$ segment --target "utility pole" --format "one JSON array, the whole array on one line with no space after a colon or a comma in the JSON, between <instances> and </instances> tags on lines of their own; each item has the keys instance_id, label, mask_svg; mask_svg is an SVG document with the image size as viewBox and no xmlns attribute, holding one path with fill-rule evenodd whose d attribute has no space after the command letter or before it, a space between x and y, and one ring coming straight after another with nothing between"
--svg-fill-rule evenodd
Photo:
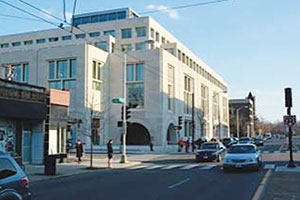
<instances>
[{"instance_id":1,"label":"utility pole","mask_svg":"<svg viewBox=\"0 0 300 200\"><path fill-rule=\"evenodd\" d=\"M127 97L126 91L127 87L126 83L127 75L126 77L127 65L127 60L126 53L124 53L124 58L123 75L123 96L124 100L123 107L123 129L124 127L123 136L123 149L121 158L120 163L126 163L128 162L126 152L126 141L127 127L126 110L126 106L127 100L126 95Z\"/></svg>"},{"instance_id":2,"label":"utility pole","mask_svg":"<svg viewBox=\"0 0 300 200\"><path fill-rule=\"evenodd\" d=\"M290 154L290 158L289 162L287 166L290 167L296 167L296 166L293 160L292 141L292 126L295 124L296 120L296 116L292 116L291 114L292 100L292 93L291 88L285 88L285 105L287 109L287 116L285 121L286 125L288 125L289 148Z\"/></svg>"},{"instance_id":3,"label":"utility pole","mask_svg":"<svg viewBox=\"0 0 300 200\"><path fill-rule=\"evenodd\" d=\"M195 113L194 115L195 112L194 97L194 93L192 93L192 150L194 153L194 147L195 133L195 118L194 120L195 116L194 117Z\"/></svg>"}]
</instances>

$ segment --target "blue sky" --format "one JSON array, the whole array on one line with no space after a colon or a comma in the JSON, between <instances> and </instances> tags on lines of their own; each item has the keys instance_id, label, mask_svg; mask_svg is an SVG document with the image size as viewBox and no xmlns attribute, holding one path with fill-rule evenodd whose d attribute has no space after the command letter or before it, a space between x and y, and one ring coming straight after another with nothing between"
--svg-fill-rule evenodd
<instances>
[{"instance_id":1,"label":"blue sky","mask_svg":"<svg viewBox=\"0 0 300 200\"><path fill-rule=\"evenodd\" d=\"M284 107L284 87L292 87L293 93L293 104L292 113L297 115L300 111L300 65L300 0L229 0L224 2L161 13L149 14L155 19L222 76L228 84L230 98L244 98L250 90L257 98L257 112L259 117L269 121L281 120L286 111ZM109 1L87 0L77 0L77 6L76 13L124 7L130 7L139 12L209 1L211 0L150 0L133 0L129 1L119 0ZM54 27L49 24L1 16L1 14L30 17L5 5L0 2L0 35L5 35ZM25 0L58 16L62 16L62 0ZM16 0L4 0L37 14L38 13ZM72 10L73 0L66 0L68 17ZM56 22L49 18L47 19Z\"/></svg>"}]
</instances>

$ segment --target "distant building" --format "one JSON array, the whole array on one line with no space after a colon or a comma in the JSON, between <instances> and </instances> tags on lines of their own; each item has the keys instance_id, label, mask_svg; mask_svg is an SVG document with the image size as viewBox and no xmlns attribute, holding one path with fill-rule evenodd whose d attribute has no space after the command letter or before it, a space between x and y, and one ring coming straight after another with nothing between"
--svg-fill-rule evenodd
<instances>
[{"instance_id":1,"label":"distant building","mask_svg":"<svg viewBox=\"0 0 300 200\"><path fill-rule=\"evenodd\" d=\"M250 91L249 94L245 99L230 99L229 102L230 125L230 135L234 137L243 137L247 136L250 137L255 136L255 98Z\"/></svg>"},{"instance_id":2,"label":"distant building","mask_svg":"<svg viewBox=\"0 0 300 200\"><path fill-rule=\"evenodd\" d=\"M67 135L68 107L68 100L69 93L65 91L50 90L50 92L45 88L27 84L0 79L0 151L9 152L12 156L21 157L24 163L32 163L39 164L43 163L44 155L53 154L65 153L65 142ZM60 101L59 96L62 98Z\"/></svg>"},{"instance_id":3,"label":"distant building","mask_svg":"<svg viewBox=\"0 0 300 200\"><path fill-rule=\"evenodd\" d=\"M210 138L229 137L229 118L227 90L227 84L217 73L199 58L163 27L150 17L142 17L129 8L120 9L74 15L73 23L81 29L73 28L71 33L67 32L72 28L55 29L4 36L0 37L0 77L6 78L8 74L6 69L9 65L14 67L14 80L37 85L44 87L70 91L70 115L72 123L71 132L74 139L80 136L89 147L91 130L91 119L100 118L100 125L99 134L95 135L94 145L103 145L112 137L117 144L124 129L117 127L117 122L121 120L121 104L112 104L112 99L122 97L124 56L126 54L127 103L131 108L130 124L128 128L127 140L128 144L137 145L148 145L151 137L155 146L176 145L180 137L192 137L192 98L194 94L195 120L195 139L202 137ZM179 115L183 117L182 130L176 130Z\"/></svg>"}]
</instances>

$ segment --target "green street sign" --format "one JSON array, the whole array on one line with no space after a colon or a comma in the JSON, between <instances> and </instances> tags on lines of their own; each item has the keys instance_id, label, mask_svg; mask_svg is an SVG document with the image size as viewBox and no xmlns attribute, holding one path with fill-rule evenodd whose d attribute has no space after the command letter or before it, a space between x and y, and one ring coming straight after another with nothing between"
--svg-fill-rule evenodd
<instances>
[{"instance_id":1,"label":"green street sign","mask_svg":"<svg viewBox=\"0 0 300 200\"><path fill-rule=\"evenodd\" d=\"M112 103L120 104L124 104L124 99L122 98L113 98L112 101Z\"/></svg>"}]
</instances>

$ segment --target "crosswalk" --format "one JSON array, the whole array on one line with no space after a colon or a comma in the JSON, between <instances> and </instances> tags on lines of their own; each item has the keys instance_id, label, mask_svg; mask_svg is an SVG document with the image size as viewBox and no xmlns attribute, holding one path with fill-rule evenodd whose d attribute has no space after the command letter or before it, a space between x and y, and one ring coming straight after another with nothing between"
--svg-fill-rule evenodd
<instances>
[{"instance_id":1,"label":"crosswalk","mask_svg":"<svg viewBox=\"0 0 300 200\"><path fill-rule=\"evenodd\" d=\"M140 165L128 168L128 169L133 170L166 170L164 171L171 170L189 170L196 169L205 170L209 170L214 168L220 166L220 164L208 164L204 165L196 164L180 164L162 165L142 165L144 164Z\"/></svg>"},{"instance_id":2,"label":"crosswalk","mask_svg":"<svg viewBox=\"0 0 300 200\"><path fill-rule=\"evenodd\" d=\"M173 170L179 170L183 171L192 170L210 170L216 168L223 170L222 164L218 163L215 164L157 164L159 165L151 164L143 164L135 166L129 167L128 166L127 170L147 170L145 171L160 170L164 171ZM269 170L275 170L277 166L276 164L264 164L262 167L262 169Z\"/></svg>"}]
</instances>

